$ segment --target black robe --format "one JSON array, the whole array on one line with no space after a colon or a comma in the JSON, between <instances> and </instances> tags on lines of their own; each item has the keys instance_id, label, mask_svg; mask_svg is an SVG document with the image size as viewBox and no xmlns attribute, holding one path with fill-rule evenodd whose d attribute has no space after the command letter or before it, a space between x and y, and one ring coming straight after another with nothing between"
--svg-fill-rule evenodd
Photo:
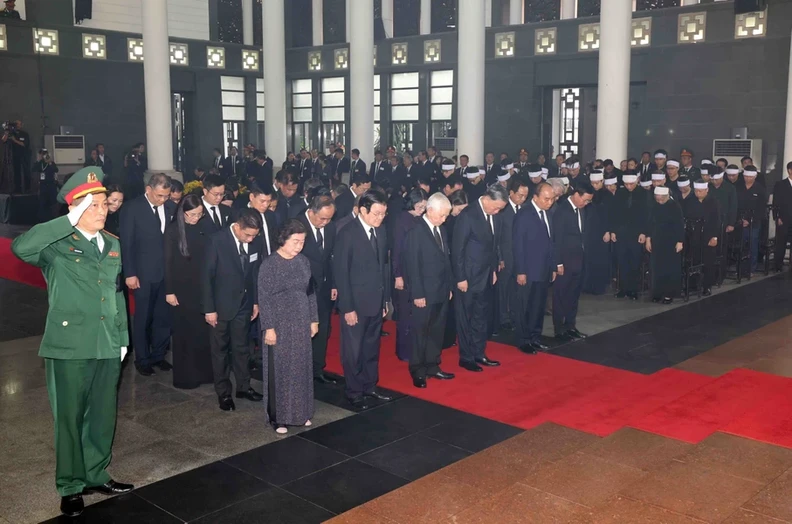
<instances>
[{"instance_id":1,"label":"black robe","mask_svg":"<svg viewBox=\"0 0 792 524\"><path fill-rule=\"evenodd\" d=\"M709 289L715 281L715 265L718 248L707 245L713 237L721 241L720 236L722 226L719 205L717 199L713 196L708 195L703 201L699 201L694 194L684 201L683 212L686 222L685 263L689 265L704 264L704 288Z\"/></svg>"},{"instance_id":2,"label":"black robe","mask_svg":"<svg viewBox=\"0 0 792 524\"><path fill-rule=\"evenodd\" d=\"M595 192L594 198L588 207L586 227L584 235L585 261L583 288L583 292L596 295L605 294L610 283L612 259L610 242L604 242L603 238L606 232L610 232L609 212L612 206L614 197L607 189L603 188Z\"/></svg>"},{"instance_id":3,"label":"black robe","mask_svg":"<svg viewBox=\"0 0 792 524\"><path fill-rule=\"evenodd\" d=\"M682 211L678 203L670 199L664 204L653 203L646 235L651 239L651 249L652 293L654 298L676 298L681 292L681 253L676 252L676 244L685 241L685 226Z\"/></svg>"}]
</instances>

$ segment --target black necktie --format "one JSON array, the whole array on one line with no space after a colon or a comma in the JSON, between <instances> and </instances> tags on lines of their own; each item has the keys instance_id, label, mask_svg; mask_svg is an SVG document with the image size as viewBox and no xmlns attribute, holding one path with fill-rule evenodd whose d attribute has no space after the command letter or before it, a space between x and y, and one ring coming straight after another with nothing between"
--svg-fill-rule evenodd
<instances>
[{"instance_id":1,"label":"black necktie","mask_svg":"<svg viewBox=\"0 0 792 524\"><path fill-rule=\"evenodd\" d=\"M323 241L324 241L321 229L317 229L316 232L317 245L318 245L321 254L322 253L323 253L324 246L323 245Z\"/></svg>"},{"instance_id":2,"label":"black necktie","mask_svg":"<svg viewBox=\"0 0 792 524\"><path fill-rule=\"evenodd\" d=\"M582 233L582 228L580 218L579 208L575 208L574 210L576 218L576 222L581 233Z\"/></svg>"},{"instance_id":3,"label":"black necktie","mask_svg":"<svg viewBox=\"0 0 792 524\"><path fill-rule=\"evenodd\" d=\"M246 272L248 263L248 258L244 248L244 244L240 241L239 242L239 255L242 266L243 272Z\"/></svg>"},{"instance_id":4,"label":"black necktie","mask_svg":"<svg viewBox=\"0 0 792 524\"><path fill-rule=\"evenodd\" d=\"M494 230L492 220L492 215L487 214L487 220L490 230L493 234L494 236Z\"/></svg>"},{"instance_id":5,"label":"black necktie","mask_svg":"<svg viewBox=\"0 0 792 524\"><path fill-rule=\"evenodd\" d=\"M236 162L236 157L233 157L232 160L232 172L235 176Z\"/></svg>"},{"instance_id":6,"label":"black necktie","mask_svg":"<svg viewBox=\"0 0 792 524\"><path fill-rule=\"evenodd\" d=\"M217 209L214 205L211 209L212 210L213 220L215 224L218 228L221 228L222 226L220 219L217 213Z\"/></svg>"},{"instance_id":7,"label":"black necktie","mask_svg":"<svg viewBox=\"0 0 792 524\"><path fill-rule=\"evenodd\" d=\"M548 232L548 236L549 236L549 232L547 224L545 217L544 211L542 210L540 210L540 218L544 226L546 232Z\"/></svg>"},{"instance_id":8,"label":"black necktie","mask_svg":"<svg viewBox=\"0 0 792 524\"><path fill-rule=\"evenodd\" d=\"M370 228L369 230L370 236L370 242L375 253L378 263L379 261L379 252L378 243L374 228Z\"/></svg>"},{"instance_id":9,"label":"black necktie","mask_svg":"<svg viewBox=\"0 0 792 524\"><path fill-rule=\"evenodd\" d=\"M160 230L162 227L162 222L159 216L158 210L158 206L153 206L153 209L154 215L158 222L160 226Z\"/></svg>"},{"instance_id":10,"label":"black necktie","mask_svg":"<svg viewBox=\"0 0 792 524\"><path fill-rule=\"evenodd\" d=\"M443 244L442 239L437 226L436 225L433 229L434 237L437 244L439 248L443 251Z\"/></svg>"}]
</instances>

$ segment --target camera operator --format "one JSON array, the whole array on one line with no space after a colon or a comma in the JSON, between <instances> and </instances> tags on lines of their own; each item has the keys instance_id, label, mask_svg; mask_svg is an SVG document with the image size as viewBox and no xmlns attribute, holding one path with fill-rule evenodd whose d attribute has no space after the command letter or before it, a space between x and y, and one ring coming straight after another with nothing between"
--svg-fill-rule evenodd
<instances>
[{"instance_id":1,"label":"camera operator","mask_svg":"<svg viewBox=\"0 0 792 524\"><path fill-rule=\"evenodd\" d=\"M30 189L30 149L29 151L30 138L29 134L23 129L23 122L20 120L4 123L4 131L2 137L2 141L7 147L9 143L13 166L13 186L10 193L27 193ZM6 154L8 154L8 149L6 148Z\"/></svg>"},{"instance_id":2,"label":"camera operator","mask_svg":"<svg viewBox=\"0 0 792 524\"><path fill-rule=\"evenodd\" d=\"M56 216L55 211L58 205L57 201L58 187L57 179L58 167L52 160L50 155L46 149L41 149L38 153L36 162L33 167L33 173L37 175L38 184L39 206L39 223L48 221Z\"/></svg>"},{"instance_id":3,"label":"camera operator","mask_svg":"<svg viewBox=\"0 0 792 524\"><path fill-rule=\"evenodd\" d=\"M141 143L137 143L125 158L124 163L126 167L125 196L130 200L141 195L145 192L144 176L146 168L143 156L144 145Z\"/></svg>"}]
</instances>

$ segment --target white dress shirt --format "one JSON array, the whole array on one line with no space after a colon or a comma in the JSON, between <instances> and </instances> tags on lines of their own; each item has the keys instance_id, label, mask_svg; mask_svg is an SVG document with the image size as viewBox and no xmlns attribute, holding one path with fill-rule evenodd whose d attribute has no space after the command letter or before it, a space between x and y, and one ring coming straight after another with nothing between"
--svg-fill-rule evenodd
<instances>
[{"instance_id":1,"label":"white dress shirt","mask_svg":"<svg viewBox=\"0 0 792 524\"><path fill-rule=\"evenodd\" d=\"M315 240L318 244L318 232L321 231L323 240L320 248L324 250L324 240L325 236L324 232L324 228L316 228L312 223L308 216L308 212L306 210L305 216L307 220L313 234Z\"/></svg>"},{"instance_id":2,"label":"white dress shirt","mask_svg":"<svg viewBox=\"0 0 792 524\"><path fill-rule=\"evenodd\" d=\"M547 212L538 207L532 198L531 202L537 213L541 221L542 212L543 213L545 217L545 221L547 229L548 237L552 237L549 224L549 220L547 217Z\"/></svg>"},{"instance_id":3,"label":"white dress shirt","mask_svg":"<svg viewBox=\"0 0 792 524\"><path fill-rule=\"evenodd\" d=\"M568 201L573 209L573 212L576 212L579 230L582 234L582 219L580 211L575 205L570 198Z\"/></svg>"},{"instance_id":4,"label":"white dress shirt","mask_svg":"<svg viewBox=\"0 0 792 524\"><path fill-rule=\"evenodd\" d=\"M164 209L164 205L155 206L148 198L148 196L144 194L144 195L152 210L154 212L156 206L156 211L159 217L160 223L160 228L162 233L164 233L166 222L165 212Z\"/></svg>"},{"instance_id":5,"label":"white dress shirt","mask_svg":"<svg viewBox=\"0 0 792 524\"><path fill-rule=\"evenodd\" d=\"M260 213L262 221L262 232L264 237L265 245L268 255L272 253L268 227L267 226L267 222L264 214ZM253 208L249 202L247 208Z\"/></svg>"},{"instance_id":6,"label":"white dress shirt","mask_svg":"<svg viewBox=\"0 0 792 524\"><path fill-rule=\"evenodd\" d=\"M216 210L217 216L220 222L221 227L223 224L223 217L220 211L219 206L210 204L202 197L203 204L208 211L209 219L214 223L214 216L212 212L214 210Z\"/></svg>"},{"instance_id":7,"label":"white dress shirt","mask_svg":"<svg viewBox=\"0 0 792 524\"><path fill-rule=\"evenodd\" d=\"M358 218L364 229L369 240L370 241L371 239L372 233L376 239L376 228L374 228L366 223L362 216L362 214L359 214L357 218ZM373 228L374 232L369 231Z\"/></svg>"},{"instance_id":8,"label":"white dress shirt","mask_svg":"<svg viewBox=\"0 0 792 524\"><path fill-rule=\"evenodd\" d=\"M486 212L483 207L482 201L482 197L478 198L478 202L484 215L485 219L489 224L492 231L493 235L495 234L494 229L494 219L490 220L488 217Z\"/></svg>"}]
</instances>

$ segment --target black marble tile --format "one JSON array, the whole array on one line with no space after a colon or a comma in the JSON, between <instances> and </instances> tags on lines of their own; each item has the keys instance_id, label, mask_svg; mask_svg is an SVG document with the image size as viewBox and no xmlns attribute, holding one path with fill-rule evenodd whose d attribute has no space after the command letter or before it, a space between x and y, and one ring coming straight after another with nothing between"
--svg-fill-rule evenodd
<instances>
[{"instance_id":1,"label":"black marble tile","mask_svg":"<svg viewBox=\"0 0 792 524\"><path fill-rule=\"evenodd\" d=\"M179 519L137 496L134 492L124 495L110 498L101 502L86 507L82 515L76 518L61 516L46 521L42 524L106 524L110 523L117 524L171 524L184 522Z\"/></svg>"},{"instance_id":2,"label":"black marble tile","mask_svg":"<svg viewBox=\"0 0 792 524\"><path fill-rule=\"evenodd\" d=\"M446 420L450 420L462 412L460 411L413 397L406 397L366 411L360 415L374 422L383 424L387 422L396 423L412 433L424 430Z\"/></svg>"},{"instance_id":3,"label":"black marble tile","mask_svg":"<svg viewBox=\"0 0 792 524\"><path fill-rule=\"evenodd\" d=\"M185 521L189 521L219 510L263 492L270 488L265 482L222 462L215 462L144 487L136 491L137 495ZM222 438L218 435L218 445L222 445Z\"/></svg>"},{"instance_id":4,"label":"black marble tile","mask_svg":"<svg viewBox=\"0 0 792 524\"><path fill-rule=\"evenodd\" d=\"M349 457L298 436L294 436L224 459L225 462L262 480L274 485L282 485L316 472L348 459Z\"/></svg>"},{"instance_id":5,"label":"black marble tile","mask_svg":"<svg viewBox=\"0 0 792 524\"><path fill-rule=\"evenodd\" d=\"M522 429L512 426L466 413L458 412L454 417L422 432L418 435L442 442L469 452L475 453L501 442L522 432Z\"/></svg>"},{"instance_id":6,"label":"black marble tile","mask_svg":"<svg viewBox=\"0 0 792 524\"><path fill-rule=\"evenodd\" d=\"M194 521L195 524L256 524L264 522L283 524L318 524L332 518L334 514L309 502L277 488L271 488L260 494Z\"/></svg>"},{"instance_id":7,"label":"black marble tile","mask_svg":"<svg viewBox=\"0 0 792 524\"><path fill-rule=\"evenodd\" d=\"M283 489L334 513L340 514L405 485L408 481L364 463L352 459L286 485ZM361 438L359 435L351 438ZM359 415L351 418L360 418Z\"/></svg>"},{"instance_id":8,"label":"black marble tile","mask_svg":"<svg viewBox=\"0 0 792 524\"><path fill-rule=\"evenodd\" d=\"M469 456L469 452L453 446L419 435L413 435L357 457L359 460L405 479L413 481Z\"/></svg>"},{"instance_id":9,"label":"black marble tile","mask_svg":"<svg viewBox=\"0 0 792 524\"><path fill-rule=\"evenodd\" d=\"M349 411L358 412L362 412L366 410L354 407L350 404L345 394L344 377L330 373L326 373L327 376L337 380L337 384L322 384L314 383L314 398L328 404L343 408ZM404 397L404 394L394 391L381 388L377 388L380 392L392 398L393 400L384 402L372 399L367 399L368 409L382 405Z\"/></svg>"},{"instance_id":10,"label":"black marble tile","mask_svg":"<svg viewBox=\"0 0 792 524\"><path fill-rule=\"evenodd\" d=\"M415 432L392 420L367 417L363 414L357 414L302 433L300 437L349 456L356 456L403 438Z\"/></svg>"}]
</instances>

